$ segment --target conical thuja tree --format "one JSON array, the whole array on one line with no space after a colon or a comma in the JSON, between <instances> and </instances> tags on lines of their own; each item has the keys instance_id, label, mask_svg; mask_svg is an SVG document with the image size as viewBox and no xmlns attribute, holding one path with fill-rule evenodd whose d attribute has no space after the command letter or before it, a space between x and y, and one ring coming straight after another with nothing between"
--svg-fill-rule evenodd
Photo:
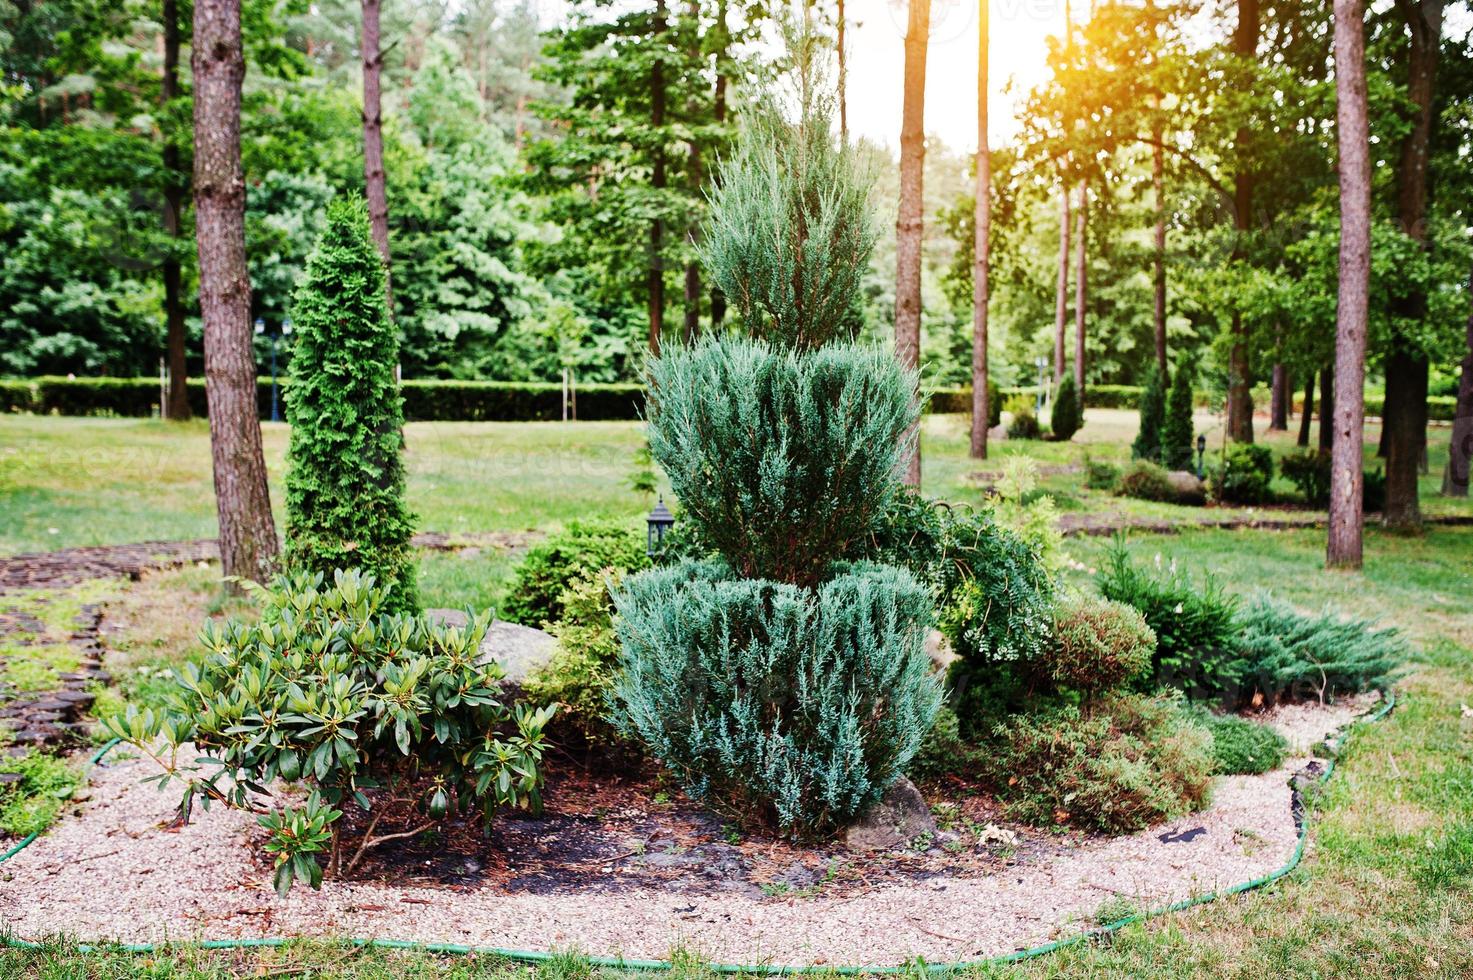
<instances>
[{"instance_id":1,"label":"conical thuja tree","mask_svg":"<svg viewBox=\"0 0 1473 980\"><path fill-rule=\"evenodd\" d=\"M1165 413L1161 434L1162 462L1170 470L1187 470L1192 467L1193 445L1195 435L1193 413L1193 389L1196 373L1196 365L1184 356L1177 362L1167 397Z\"/></svg>"},{"instance_id":2,"label":"conical thuja tree","mask_svg":"<svg viewBox=\"0 0 1473 980\"><path fill-rule=\"evenodd\" d=\"M291 426L287 479L287 561L296 568L327 573L338 568L360 568L389 590L386 612L412 612L419 608L410 542L414 524L405 502L402 399L395 376L398 353L397 335L386 308L384 265L370 237L367 213L360 199L332 203L326 225L294 296L293 318L296 332L287 397L287 416Z\"/></svg>"},{"instance_id":3,"label":"conical thuja tree","mask_svg":"<svg viewBox=\"0 0 1473 980\"><path fill-rule=\"evenodd\" d=\"M751 117L715 192L702 246L711 277L732 297L751 336L708 337L692 347L667 350L648 367L650 446L700 536L720 557L661 567L630 578L617 597L622 670L615 690L621 728L641 739L695 796L746 819L761 818L790 836L821 834L844 824L875 802L913 756L939 708L941 693L923 648L932 613L929 590L903 569L844 560L871 531L895 492L917 414L916 379L886 350L849 344L855 294L874 239L866 181L830 134L826 104L805 98L794 122L770 113Z\"/></svg>"},{"instance_id":4,"label":"conical thuja tree","mask_svg":"<svg viewBox=\"0 0 1473 980\"><path fill-rule=\"evenodd\" d=\"M1159 462L1162 456L1161 443L1165 412L1165 383L1157 366L1152 365L1148 371L1139 402L1139 430L1132 446L1132 458Z\"/></svg>"}]
</instances>

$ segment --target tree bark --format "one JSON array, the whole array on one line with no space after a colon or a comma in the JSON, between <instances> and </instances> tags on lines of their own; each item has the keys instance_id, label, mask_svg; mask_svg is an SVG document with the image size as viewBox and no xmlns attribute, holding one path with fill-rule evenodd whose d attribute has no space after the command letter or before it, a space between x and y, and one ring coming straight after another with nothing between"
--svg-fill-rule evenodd
<instances>
[{"instance_id":1,"label":"tree bark","mask_svg":"<svg viewBox=\"0 0 1473 980\"><path fill-rule=\"evenodd\" d=\"M256 370L252 347L251 301L244 240L245 188L240 149L240 104L245 67L242 49L239 0L194 0L192 60L194 99L194 190L206 380L220 549L225 575L262 580L272 571L279 548L272 516L256 399Z\"/></svg>"},{"instance_id":2,"label":"tree bark","mask_svg":"<svg viewBox=\"0 0 1473 980\"><path fill-rule=\"evenodd\" d=\"M647 283L648 301L648 346L653 355L659 353L663 331L664 295L663 221L658 215L650 224ZM665 157L662 132L665 122L666 89L663 59L657 54L651 65L649 78L651 113L651 126L656 132L652 164L651 187L658 192L666 188ZM656 39L665 33L667 25L667 9L665 0L657 0L653 28Z\"/></svg>"},{"instance_id":3,"label":"tree bark","mask_svg":"<svg viewBox=\"0 0 1473 980\"><path fill-rule=\"evenodd\" d=\"M1053 383L1056 387L1062 380L1066 367L1066 329L1068 309L1070 214L1069 190L1066 182L1060 196L1060 209L1059 232L1060 237L1056 291L1054 345Z\"/></svg>"},{"instance_id":4,"label":"tree bark","mask_svg":"<svg viewBox=\"0 0 1473 980\"><path fill-rule=\"evenodd\" d=\"M1308 448L1314 404L1316 377L1315 372L1310 372L1306 380L1298 434L1296 442L1297 446L1303 448Z\"/></svg>"},{"instance_id":5,"label":"tree bark","mask_svg":"<svg viewBox=\"0 0 1473 980\"><path fill-rule=\"evenodd\" d=\"M975 167L974 257L974 322L972 356L972 408L970 449L972 458L985 459L991 410L989 389L988 324L990 292L991 168L988 128L989 52L989 4L985 2L979 5L979 61L977 85L978 111L978 146Z\"/></svg>"},{"instance_id":6,"label":"tree bark","mask_svg":"<svg viewBox=\"0 0 1473 980\"><path fill-rule=\"evenodd\" d=\"M173 123L172 104L179 96L179 63L181 36L177 0L163 0L162 12L164 49L162 84L161 92L165 116L170 123L165 129L162 155L164 174L164 228L171 240L171 249L163 261L161 270L165 295L166 337L170 380L167 403L162 409L165 417L174 420L189 420L192 415L187 388L187 335L182 285L182 272L178 248L182 243L182 220L187 191L187 178L182 171L182 163Z\"/></svg>"},{"instance_id":7,"label":"tree bark","mask_svg":"<svg viewBox=\"0 0 1473 980\"><path fill-rule=\"evenodd\" d=\"M1386 389L1382 415L1386 464L1386 502L1384 518L1388 526L1413 527L1421 524L1418 479L1427 441L1426 401L1429 378L1429 359L1409 338L1393 334L1386 362ZM1397 0L1410 34L1406 96L1413 108L1411 126L1402 141L1397 169L1397 212L1402 231L1425 250L1430 248L1426 224L1428 201L1428 161L1434 119L1433 97L1443 15L1443 0ZM1397 304L1399 318L1418 322L1427 316L1428 296L1413 284L1412 291Z\"/></svg>"},{"instance_id":8,"label":"tree bark","mask_svg":"<svg viewBox=\"0 0 1473 980\"><path fill-rule=\"evenodd\" d=\"M386 182L383 158L381 95L382 55L380 41L380 22L381 0L361 0L361 35L365 193L373 238L384 261L386 302L391 315L393 310Z\"/></svg>"},{"instance_id":9,"label":"tree bark","mask_svg":"<svg viewBox=\"0 0 1473 980\"><path fill-rule=\"evenodd\" d=\"M1074 375L1076 394L1082 417L1085 399L1086 333L1087 299L1087 233L1088 181L1081 181L1079 189L1079 199L1075 220L1075 344Z\"/></svg>"},{"instance_id":10,"label":"tree bark","mask_svg":"<svg viewBox=\"0 0 1473 980\"><path fill-rule=\"evenodd\" d=\"M1466 321L1466 347L1461 364L1461 371L1449 452L1449 461L1444 474L1442 493L1447 496L1460 497L1469 497L1470 469L1470 460L1473 456L1473 312ZM1473 279L1470 279L1470 293L1473 293Z\"/></svg>"},{"instance_id":11,"label":"tree bark","mask_svg":"<svg viewBox=\"0 0 1473 980\"><path fill-rule=\"evenodd\" d=\"M921 302L921 251L923 224L924 102L930 0L909 0L908 23L905 40L903 106L900 145L900 195L897 224L897 267L895 313L895 345L901 364L913 371L919 370ZM918 431L905 476L905 484L918 487L921 479L921 459Z\"/></svg>"},{"instance_id":12,"label":"tree bark","mask_svg":"<svg viewBox=\"0 0 1473 980\"><path fill-rule=\"evenodd\" d=\"M841 141L847 142L848 129L847 122L847 69L845 0L837 0L837 89L840 129ZM983 16L984 20L986 16L985 10Z\"/></svg>"},{"instance_id":13,"label":"tree bark","mask_svg":"<svg viewBox=\"0 0 1473 980\"><path fill-rule=\"evenodd\" d=\"M1334 443L1335 365L1333 361L1320 372L1320 393L1318 449L1328 452L1333 448Z\"/></svg>"},{"instance_id":14,"label":"tree bark","mask_svg":"<svg viewBox=\"0 0 1473 980\"><path fill-rule=\"evenodd\" d=\"M1270 423L1269 431L1287 431L1288 427L1289 410L1292 394L1286 366L1281 363L1274 363L1272 370Z\"/></svg>"},{"instance_id":15,"label":"tree bark","mask_svg":"<svg viewBox=\"0 0 1473 980\"><path fill-rule=\"evenodd\" d=\"M718 43L714 60L715 76L713 99L713 117L718 126L724 124L727 118L727 62L729 43L727 23L728 6L726 0L720 0L717 9L715 28L718 32ZM710 297L711 320L713 331L719 330L724 322L727 303L725 295L720 288L713 285Z\"/></svg>"},{"instance_id":16,"label":"tree bark","mask_svg":"<svg viewBox=\"0 0 1473 980\"><path fill-rule=\"evenodd\" d=\"M1334 54L1337 100L1337 139L1341 222L1335 370L1334 443L1332 453L1327 563L1329 567L1360 568L1363 560L1363 389L1369 301L1371 176L1364 37L1364 0L1334 0Z\"/></svg>"},{"instance_id":17,"label":"tree bark","mask_svg":"<svg viewBox=\"0 0 1473 980\"><path fill-rule=\"evenodd\" d=\"M683 338L688 345L694 341L699 331L701 292L700 270L698 261L693 258L685 264L684 275L683 306ZM703 170L699 144L692 137L688 143L687 166L687 184L698 196L702 190ZM690 0L687 4L687 15L691 23L690 32L691 41L686 50L691 65L697 65L700 59L699 0ZM699 245L701 233L700 223L698 219L689 227L688 240L693 249ZM690 109L693 117L698 110L692 105Z\"/></svg>"},{"instance_id":18,"label":"tree bark","mask_svg":"<svg viewBox=\"0 0 1473 980\"><path fill-rule=\"evenodd\" d=\"M1153 310L1155 349L1158 370L1162 379L1168 376L1166 322L1166 224L1164 190L1164 156L1161 127L1158 121L1153 131L1152 164L1152 177L1155 217L1154 240L1154 305Z\"/></svg>"},{"instance_id":19,"label":"tree bark","mask_svg":"<svg viewBox=\"0 0 1473 980\"><path fill-rule=\"evenodd\" d=\"M1245 324L1240 311L1234 309L1231 323L1232 342L1229 354L1229 370L1226 425L1228 439L1251 443L1253 439L1253 407L1251 395L1252 382ZM1254 184L1245 145L1250 137L1246 129L1240 129L1236 135L1237 155L1234 189L1234 217L1235 239L1233 258L1235 264L1244 261L1244 242L1251 228ZM1259 0L1238 0L1238 21L1233 40L1233 51L1241 59L1256 59L1260 31Z\"/></svg>"}]
</instances>

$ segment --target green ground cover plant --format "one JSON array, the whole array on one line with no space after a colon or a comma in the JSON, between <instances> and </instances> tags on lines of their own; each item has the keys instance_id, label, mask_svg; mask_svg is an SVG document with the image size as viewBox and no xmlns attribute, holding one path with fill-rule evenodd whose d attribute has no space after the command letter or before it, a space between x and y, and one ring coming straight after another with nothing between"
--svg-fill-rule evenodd
<instances>
[{"instance_id":1,"label":"green ground cover plant","mask_svg":"<svg viewBox=\"0 0 1473 980\"><path fill-rule=\"evenodd\" d=\"M1274 770L1282 764L1289 748L1287 739L1272 727L1238 716L1203 712L1193 717L1213 736L1212 752L1215 763L1214 772L1221 774L1258 774Z\"/></svg>"}]
</instances>

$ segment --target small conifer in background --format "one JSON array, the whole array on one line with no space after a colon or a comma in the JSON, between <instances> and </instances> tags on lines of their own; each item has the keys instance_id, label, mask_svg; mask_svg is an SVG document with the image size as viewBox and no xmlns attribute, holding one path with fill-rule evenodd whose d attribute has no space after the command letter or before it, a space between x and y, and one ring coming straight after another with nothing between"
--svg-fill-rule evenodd
<instances>
[{"instance_id":1,"label":"small conifer in background","mask_svg":"<svg viewBox=\"0 0 1473 980\"><path fill-rule=\"evenodd\" d=\"M1082 425L1082 409L1073 377L1066 375L1060 384L1051 411L1051 428L1056 441L1069 441Z\"/></svg>"},{"instance_id":2,"label":"small conifer in background","mask_svg":"<svg viewBox=\"0 0 1473 980\"><path fill-rule=\"evenodd\" d=\"M1184 357L1177 363L1167 399L1166 412L1161 435L1163 465L1170 470L1188 470L1192 468L1194 438L1195 434L1193 416L1193 388L1195 380L1195 363Z\"/></svg>"},{"instance_id":3,"label":"small conifer in background","mask_svg":"<svg viewBox=\"0 0 1473 980\"><path fill-rule=\"evenodd\" d=\"M330 204L327 226L318 242L294 296L295 339L287 397L287 417L291 427L286 484L287 510L287 562L293 568L328 573L337 568L359 568L389 590L385 612L417 612L418 600L411 544L414 520L406 507L402 400L395 375L398 352L397 335L387 310L383 261L371 240L366 209L361 199L349 199Z\"/></svg>"},{"instance_id":4,"label":"small conifer in background","mask_svg":"<svg viewBox=\"0 0 1473 980\"><path fill-rule=\"evenodd\" d=\"M1166 383L1157 367L1153 364L1149 370L1140 396L1139 409L1140 420L1138 434L1132 446L1132 458L1156 462L1160 462L1162 455L1162 432L1165 414L1165 393Z\"/></svg>"}]
</instances>

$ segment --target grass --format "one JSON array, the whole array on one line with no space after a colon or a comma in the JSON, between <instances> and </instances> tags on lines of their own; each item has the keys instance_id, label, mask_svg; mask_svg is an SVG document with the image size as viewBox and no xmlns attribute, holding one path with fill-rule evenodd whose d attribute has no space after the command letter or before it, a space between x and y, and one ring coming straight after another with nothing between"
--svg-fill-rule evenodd
<instances>
[{"instance_id":1,"label":"grass","mask_svg":"<svg viewBox=\"0 0 1473 980\"><path fill-rule=\"evenodd\" d=\"M181 540L214 536L216 528L207 425L143 420L2 415L0 429L0 554L151 540ZM542 528L578 516L634 516L649 504L628 485L643 438L639 423L412 423L406 427L409 498L423 529L452 533ZM993 444L991 460L969 459L967 417L939 414L924 419L923 478L925 491L952 501L980 501L981 493L971 474L997 470L1008 457L1026 455L1043 465L1080 466L1086 456L1119 464L1127 461L1137 419L1133 411L1094 409L1072 443L1005 441ZM1181 508L1111 497L1106 491L1085 489L1082 472L1045 476L1039 484L1055 495L1062 511L1112 510L1143 516L1182 515ZM1473 504L1436 497L1448 449L1446 429L1432 429L1429 473L1421 483L1428 512L1473 513ZM287 428L284 424L263 424L268 470L280 520ZM1216 417L1202 413L1196 421L1215 449L1219 441ZM1278 455L1294 447L1290 433L1261 434ZM1367 431L1369 466L1378 433L1374 426ZM1274 489L1288 494L1293 488L1279 477Z\"/></svg>"}]
</instances>

